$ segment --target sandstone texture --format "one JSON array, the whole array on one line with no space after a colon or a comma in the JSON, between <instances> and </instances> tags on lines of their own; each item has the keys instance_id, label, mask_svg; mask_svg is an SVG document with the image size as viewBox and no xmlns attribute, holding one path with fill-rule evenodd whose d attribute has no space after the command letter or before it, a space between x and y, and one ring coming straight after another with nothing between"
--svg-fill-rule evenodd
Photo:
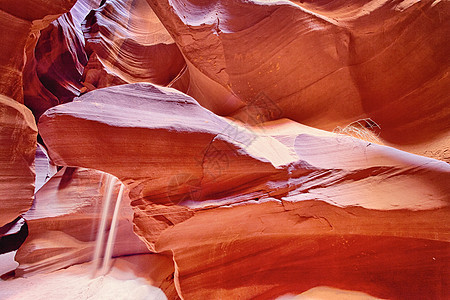
<instances>
[{"instance_id":1,"label":"sandstone texture","mask_svg":"<svg viewBox=\"0 0 450 300\"><path fill-rule=\"evenodd\" d=\"M36 1L27 0L21 2L19 6L16 1L6 0L0 2L0 26L3 33L0 45L2 52L0 63L1 72L0 78L1 84L0 89L0 93L23 103L23 78L22 73L25 62L25 57L24 53L28 44L33 42L33 38L40 30L45 28L51 22L70 9L75 4L76 0Z\"/></svg>"},{"instance_id":2,"label":"sandstone texture","mask_svg":"<svg viewBox=\"0 0 450 300\"><path fill-rule=\"evenodd\" d=\"M69 10L75 4L76 0L42 1L22 1L19 6L16 1L7 1L0 2L0 27L3 33L0 43L1 54L0 63L0 133L1 137L0 150L1 155L0 170L0 226L13 220L30 208L33 197L35 176L34 169L34 158L36 147L37 128L32 114L29 109L33 110L32 106L27 107L23 106L24 100L25 81L29 78L33 78L34 74L24 73L26 63L33 65L33 61L27 60L27 53L33 53L36 42L41 30L45 28L54 20Z\"/></svg>"},{"instance_id":3,"label":"sandstone texture","mask_svg":"<svg viewBox=\"0 0 450 300\"><path fill-rule=\"evenodd\" d=\"M51 107L63 103L70 102L75 96L79 96L83 87L81 80L84 69L88 59L85 49L85 44L81 24L90 10L98 7L100 1L83 0L79 0L69 11L50 23L47 27L34 35L30 36L26 51L26 64L24 70L24 102L33 112L37 120L44 111Z\"/></svg>"},{"instance_id":4,"label":"sandstone texture","mask_svg":"<svg viewBox=\"0 0 450 300\"><path fill-rule=\"evenodd\" d=\"M42 145L38 144L36 148L35 161L35 169L36 173L35 186L35 193L52 177L58 172L57 168L49 159L45 149Z\"/></svg>"},{"instance_id":5,"label":"sandstone texture","mask_svg":"<svg viewBox=\"0 0 450 300\"><path fill-rule=\"evenodd\" d=\"M105 174L96 170L67 168L65 167L56 174L36 193L32 208L23 215L28 225L28 237L17 253L15 258L19 265L16 271L16 275L27 276L39 273L45 273L67 267L79 263L89 262L93 257L103 201L102 195L105 191ZM120 212L116 242L112 256L118 256L148 253L147 248L132 231L132 212L129 205L129 199L124 199ZM107 225L107 233L110 231L112 213L109 215ZM117 185L112 198L117 198ZM112 211L113 207L108 208Z\"/></svg>"},{"instance_id":6,"label":"sandstone texture","mask_svg":"<svg viewBox=\"0 0 450 300\"><path fill-rule=\"evenodd\" d=\"M450 299L450 128L450 2L437 0L304 1L272 0L95 0L15 1L0 1L0 28L4 34L0 44L0 283L0 299L56 298L99 299Z\"/></svg>"},{"instance_id":7,"label":"sandstone texture","mask_svg":"<svg viewBox=\"0 0 450 300\"><path fill-rule=\"evenodd\" d=\"M170 1L148 0L150 5L174 38L185 58L188 66L186 92L207 108L220 115L233 115L248 122L249 113L255 119L270 120L285 117L315 127L328 130L344 126L362 118L370 118L382 127L381 137L388 143L422 154L428 149L420 143L433 141L436 145L432 151L448 151L449 108L450 98L448 91L449 82L449 3L445 1L370 1L366 2L330 1L202 1L180 0ZM265 94L277 108L253 109L261 93Z\"/></svg>"},{"instance_id":8,"label":"sandstone texture","mask_svg":"<svg viewBox=\"0 0 450 300\"><path fill-rule=\"evenodd\" d=\"M40 120L39 129L52 159L58 164L98 169L115 175L129 187L135 218L135 232L142 237L153 252L173 252L176 271L175 281L179 295L186 298L231 298L235 296L272 298L291 292L299 293L318 285L330 285L338 288L362 291L378 297L406 298L419 295L443 296L440 281L447 277L449 230L446 220L448 215L450 167L447 163L415 155L346 136L330 133L285 121L263 124L254 129L220 117L203 108L193 99L176 91L147 84L135 84L97 90L87 94L76 101L50 109ZM428 284L422 285L423 278L415 277L416 273L427 274ZM395 276L395 269L408 268ZM414 249L414 254L403 255L409 249Z\"/></svg>"},{"instance_id":9,"label":"sandstone texture","mask_svg":"<svg viewBox=\"0 0 450 300\"><path fill-rule=\"evenodd\" d=\"M25 212L30 208L33 200L35 174L33 165L36 145L37 128L31 111L23 105L6 96L0 95L0 227L16 219L16 217Z\"/></svg>"},{"instance_id":10,"label":"sandstone texture","mask_svg":"<svg viewBox=\"0 0 450 300\"><path fill-rule=\"evenodd\" d=\"M145 0L133 1L119 1L79 0L68 12L52 22L44 29L29 37L26 49L26 63L24 71L24 100L26 105L31 108L37 120L44 111L53 106L72 101L76 97L90 90L102 87L143 81L164 85L170 84L185 66L184 58L171 37Z\"/></svg>"},{"instance_id":11,"label":"sandstone texture","mask_svg":"<svg viewBox=\"0 0 450 300\"><path fill-rule=\"evenodd\" d=\"M91 264L83 264L74 266L48 274L39 274L35 276L26 278L18 278L14 280L0 281L0 297L5 300L20 299L43 299L43 297L50 299L93 299L98 300L105 299L146 300L151 299L158 300L175 299L166 297L167 291L157 287L163 279L162 276L166 276L170 270L170 260L159 255L155 255L148 254L128 257L115 258L113 261L113 266L110 273L105 276L93 278L90 275ZM147 267L152 265L152 269Z\"/></svg>"},{"instance_id":12,"label":"sandstone texture","mask_svg":"<svg viewBox=\"0 0 450 300\"><path fill-rule=\"evenodd\" d=\"M90 63L84 72L84 84L89 88L95 87L99 88L117 84L121 81L122 83L149 82L162 85L167 85L177 76L185 65L184 58L171 37L145 0L131 1L122 0L120 1L106 1L104 5L90 12L83 24L83 31L86 42L86 48L90 55ZM99 62L94 64L91 60Z\"/></svg>"}]
</instances>

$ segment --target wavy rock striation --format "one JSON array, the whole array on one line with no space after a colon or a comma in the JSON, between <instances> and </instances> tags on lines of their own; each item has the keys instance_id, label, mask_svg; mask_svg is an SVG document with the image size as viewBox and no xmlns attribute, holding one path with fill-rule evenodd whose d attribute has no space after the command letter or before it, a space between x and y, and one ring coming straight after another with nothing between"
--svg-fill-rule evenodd
<instances>
[{"instance_id":1,"label":"wavy rock striation","mask_svg":"<svg viewBox=\"0 0 450 300\"><path fill-rule=\"evenodd\" d=\"M33 112L37 119L49 108L62 103L70 102L74 97L79 96L83 88L81 81L83 72L88 59L85 49L85 44L81 24L91 9L97 8L100 4L100 0L93 1L85 0L80 0L74 5L70 11L64 14L52 22L44 29L34 36L27 49L27 61L24 71L24 102Z\"/></svg>"},{"instance_id":2,"label":"wavy rock striation","mask_svg":"<svg viewBox=\"0 0 450 300\"><path fill-rule=\"evenodd\" d=\"M40 30L45 28L54 20L64 13L70 10L76 1L72 0L40 1L32 1L28 0L22 1L18 6L16 1L7 0L0 3L0 29L5 33L0 43L0 47L2 54L0 60L0 66L1 70L0 75L0 94L4 95L23 103L23 76L22 72L25 64L25 51L33 41Z\"/></svg>"},{"instance_id":3,"label":"wavy rock striation","mask_svg":"<svg viewBox=\"0 0 450 300\"><path fill-rule=\"evenodd\" d=\"M93 62L86 68L84 76L84 83L89 89L105 87L122 83L149 82L161 85L167 85L177 76L185 65L184 58L174 42L145 0L132 1L123 0L119 1L107 1L99 8L89 14L83 24L83 30L86 43L86 48Z\"/></svg>"},{"instance_id":4,"label":"wavy rock striation","mask_svg":"<svg viewBox=\"0 0 450 300\"><path fill-rule=\"evenodd\" d=\"M71 10L52 22L44 29L31 36L27 44L27 61L24 72L24 91L25 103L34 113L37 120L43 112L51 107L71 101L83 93L97 88L128 83L145 81L167 86L185 66L184 58L174 42L145 0L135 1L99 1L79 0Z\"/></svg>"},{"instance_id":5,"label":"wavy rock striation","mask_svg":"<svg viewBox=\"0 0 450 300\"><path fill-rule=\"evenodd\" d=\"M449 299L450 257L450 206L450 159L449 2L436 0L292 1L103 0L11 1L0 1L0 27L2 31L0 72L0 254L17 248L28 237L15 256L20 265L15 274L29 277L91 260L106 190L106 177L117 176L126 186L127 193L121 206L114 256L131 256L115 262L114 271L121 276L142 277L149 281L135 280L135 286L153 284L163 289L169 299L272 299L293 295L327 294L392 299ZM92 280L80 275L80 282L102 286L103 277ZM36 151L37 130L35 120L39 119L39 133L45 147Z\"/></svg>"},{"instance_id":6,"label":"wavy rock striation","mask_svg":"<svg viewBox=\"0 0 450 300\"><path fill-rule=\"evenodd\" d=\"M78 264L91 261L93 255L104 199L101 195L107 194L105 184L106 174L95 170L70 168L63 168L55 175L36 193L32 208L23 215L28 225L29 235L25 242L18 251L15 259L20 264L16 271L17 276L28 276L40 273L45 273ZM122 201L118 225L116 243L113 250L113 256L121 256L148 253L147 248L132 231L132 212L129 204L129 200L126 196ZM108 216L106 231L106 237L110 229L113 207L107 209L111 212ZM112 199L117 199L118 185L115 185Z\"/></svg>"},{"instance_id":7,"label":"wavy rock striation","mask_svg":"<svg viewBox=\"0 0 450 300\"><path fill-rule=\"evenodd\" d=\"M218 116L200 106L195 100L174 90L146 84L133 84L97 90L87 94L76 101L50 109L41 118L39 128L53 160L60 165L88 167L114 174L128 186L134 212L135 231L153 252L172 253L175 266L175 284L179 296L185 299L212 298L258 297L270 299L289 293L299 294L313 287L324 285L347 290L357 290L381 298L445 297L449 266L448 247L449 186L450 168L448 164L346 136L329 133L289 121L269 122L252 129Z\"/></svg>"},{"instance_id":8,"label":"wavy rock striation","mask_svg":"<svg viewBox=\"0 0 450 300\"><path fill-rule=\"evenodd\" d=\"M36 146L37 128L31 111L22 104L10 98L0 95L0 226L10 222L30 208L33 200L35 175L34 168L34 158Z\"/></svg>"},{"instance_id":9,"label":"wavy rock striation","mask_svg":"<svg viewBox=\"0 0 450 300\"><path fill-rule=\"evenodd\" d=\"M381 137L386 143L417 153L435 156L427 151L448 151L448 135L450 110L449 73L449 3L445 1L352 1L241 1L147 0L173 37L185 57L188 69L181 78L180 89L192 96L202 105L220 115L232 115L246 122L253 123L286 117L317 128L332 130L338 126L343 127L358 120L369 118L382 128ZM261 95L271 100L261 105Z\"/></svg>"}]
</instances>

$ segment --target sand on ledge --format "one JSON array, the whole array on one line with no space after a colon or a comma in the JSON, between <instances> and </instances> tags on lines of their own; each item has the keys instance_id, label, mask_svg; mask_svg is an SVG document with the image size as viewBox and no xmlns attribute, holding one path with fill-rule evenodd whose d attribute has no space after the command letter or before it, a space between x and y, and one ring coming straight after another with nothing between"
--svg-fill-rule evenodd
<instances>
[{"instance_id":1,"label":"sand on ledge","mask_svg":"<svg viewBox=\"0 0 450 300\"><path fill-rule=\"evenodd\" d=\"M0 281L0 299L7 300L12 300L19 299L23 300L32 299L41 300L60 299L69 300L97 299L106 300L110 299L131 300L166 300L167 298L161 289L151 285L151 281L147 278L142 277L129 267L125 259L115 259L111 271L105 276L92 277L92 265L88 263L72 266L66 269L46 274L40 274L25 278L14 278ZM14 256L10 254L7 256L3 256L1 262L2 266Z\"/></svg>"}]
</instances>

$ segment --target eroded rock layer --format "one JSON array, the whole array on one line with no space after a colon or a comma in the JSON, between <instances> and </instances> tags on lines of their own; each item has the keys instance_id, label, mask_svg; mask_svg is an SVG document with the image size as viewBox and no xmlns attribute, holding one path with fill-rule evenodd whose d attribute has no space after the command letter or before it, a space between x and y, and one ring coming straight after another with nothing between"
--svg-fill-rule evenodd
<instances>
[{"instance_id":1,"label":"eroded rock layer","mask_svg":"<svg viewBox=\"0 0 450 300\"><path fill-rule=\"evenodd\" d=\"M134 212L135 231L153 252L173 253L177 293L185 299L251 297L270 299L288 293L300 293L319 285L364 292L382 298L407 298L421 296L443 297L447 295L449 255L448 215L450 167L445 163L350 137L326 132L285 120L267 123L251 128L220 117L203 108L193 99L174 90L146 84L134 84L92 91L76 101L50 109L41 118L39 128L53 160L60 165L88 167L114 174L128 186ZM425 274L426 284L415 274Z\"/></svg>"},{"instance_id":2,"label":"eroded rock layer","mask_svg":"<svg viewBox=\"0 0 450 300\"><path fill-rule=\"evenodd\" d=\"M431 0L311 1L213 0L91 0L23 1L19 4L9 0L0 2L0 30L4 31L0 51L0 253L18 249L16 276L36 275L91 261L95 252L106 253L101 236L112 234L113 205L106 204L126 188L119 214L117 238L111 256L131 256L117 261L113 269L125 277L131 271L164 291L169 299L272 299L285 296L327 293L326 299L345 292L345 297L396 299L450 299L450 185L450 68L450 1ZM36 149L37 130L35 120L39 120L42 148ZM78 278L102 286L102 279L86 280L86 273ZM110 268L106 265L97 273L105 274Z\"/></svg>"},{"instance_id":3,"label":"eroded rock layer","mask_svg":"<svg viewBox=\"0 0 450 300\"><path fill-rule=\"evenodd\" d=\"M3 33L0 43L1 54L0 61L0 83L0 94L4 95L23 103L23 72L25 61L25 50L29 44L33 44L33 41L40 30L45 28L54 20L67 11L75 4L76 0L36 1L27 0L21 2L19 6L16 1L7 0L0 3L0 28Z\"/></svg>"},{"instance_id":4,"label":"eroded rock layer","mask_svg":"<svg viewBox=\"0 0 450 300\"><path fill-rule=\"evenodd\" d=\"M184 59L173 40L156 16L145 0L132 1L123 0L119 1L107 1L99 8L89 14L83 24L83 30L86 41L87 52L94 54L93 60L98 59L101 66L95 64L89 65L84 74L84 84L91 88L95 87L99 88L116 85L107 77L116 76L125 83L144 82L149 82L162 85L167 85L178 75L185 64Z\"/></svg>"},{"instance_id":5,"label":"eroded rock layer","mask_svg":"<svg viewBox=\"0 0 450 300\"><path fill-rule=\"evenodd\" d=\"M28 276L39 273L44 273L68 267L72 265L91 261L94 255L95 244L97 237L102 210L107 192L106 181L107 174L94 170L70 168L63 168L39 189L35 196L32 208L24 214L28 227L29 235L25 242L18 251L15 259L20 264L16 271L17 276ZM132 231L132 213L129 203L129 198L125 196L122 201L119 218L116 241L112 255L119 256L147 253L147 248ZM112 203L108 209L105 237L109 233L114 206L118 191L118 185L115 185L112 195Z\"/></svg>"},{"instance_id":6,"label":"eroded rock layer","mask_svg":"<svg viewBox=\"0 0 450 300\"><path fill-rule=\"evenodd\" d=\"M173 37L186 59L188 70L183 79L183 90L216 114L231 115L251 123L286 117L321 129L332 130L338 126L343 127L360 119L369 118L382 128L381 137L392 145L425 155L427 150L448 151L448 134L450 114L449 69L450 6L448 1L352 1L239 1L147 0ZM260 104L261 94L270 100ZM433 141L433 149L427 149Z\"/></svg>"},{"instance_id":7,"label":"eroded rock layer","mask_svg":"<svg viewBox=\"0 0 450 300\"><path fill-rule=\"evenodd\" d=\"M34 168L34 158L36 146L37 128L31 111L23 105L10 98L0 95L0 226L10 222L30 208L33 200L35 175Z\"/></svg>"},{"instance_id":8,"label":"eroded rock layer","mask_svg":"<svg viewBox=\"0 0 450 300\"><path fill-rule=\"evenodd\" d=\"M24 91L25 103L34 113L37 119L48 108L70 101L81 94L97 88L129 83L146 81L166 86L178 75L185 65L184 58L174 42L145 0L133 1L126 0L121 1L79 0L71 10L52 22L44 29L33 34L27 41L27 61L24 71Z\"/></svg>"}]
</instances>

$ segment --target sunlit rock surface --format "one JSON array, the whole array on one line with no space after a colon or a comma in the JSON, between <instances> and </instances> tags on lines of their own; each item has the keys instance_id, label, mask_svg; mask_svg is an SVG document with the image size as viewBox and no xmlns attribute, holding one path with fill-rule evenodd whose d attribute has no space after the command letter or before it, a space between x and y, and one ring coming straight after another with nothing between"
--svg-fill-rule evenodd
<instances>
[{"instance_id":1,"label":"sunlit rock surface","mask_svg":"<svg viewBox=\"0 0 450 300\"><path fill-rule=\"evenodd\" d=\"M239 1L147 0L173 37L186 59L188 67L185 78L184 90L202 105L220 115L232 115L249 122L249 108L258 100L259 94L264 93L277 107L250 112L252 117L269 120L286 117L308 125L328 130L344 126L362 118L370 118L382 127L381 137L389 143L416 153L433 155L430 151L448 151L450 91L449 64L450 31L449 20L450 5L448 1L314 1Z\"/></svg>"},{"instance_id":2,"label":"sunlit rock surface","mask_svg":"<svg viewBox=\"0 0 450 300\"><path fill-rule=\"evenodd\" d=\"M26 63L24 71L24 102L34 113L37 120L45 110L56 105L72 101L74 97L93 89L121 84L145 81L163 85L170 84L185 66L184 58L176 45L145 0L133 1L122 1L78 0L71 10L52 22L44 29L28 38L26 50Z\"/></svg>"},{"instance_id":3,"label":"sunlit rock surface","mask_svg":"<svg viewBox=\"0 0 450 300\"><path fill-rule=\"evenodd\" d=\"M79 0L69 11L52 22L44 29L30 37L26 50L26 57L27 59L24 71L24 102L33 112L37 120L43 112L49 108L62 103L70 102L75 96L79 96L83 87L81 83L81 78L88 59L84 46L85 44L81 24L90 10L98 7L101 0Z\"/></svg>"},{"instance_id":4,"label":"sunlit rock surface","mask_svg":"<svg viewBox=\"0 0 450 300\"><path fill-rule=\"evenodd\" d=\"M173 271L170 260L160 255L144 254L118 258L113 259L112 269L106 276L96 277L91 277L92 265L85 263L47 274L43 273L27 278L19 278L12 280L0 281L0 299L9 299L104 299L143 300L151 299L156 300L175 299L165 287L165 280ZM0 256L0 262L5 264L5 259Z\"/></svg>"},{"instance_id":5,"label":"sunlit rock surface","mask_svg":"<svg viewBox=\"0 0 450 300\"><path fill-rule=\"evenodd\" d=\"M68 11L75 4L76 0L71 0L39 1L29 0L21 1L19 5L16 1L6 0L0 2L0 27L3 33L0 43L1 54L0 61L0 93L23 103L23 78L22 73L25 62L25 50L28 44L32 43L35 36L43 29L62 14Z\"/></svg>"},{"instance_id":6,"label":"sunlit rock surface","mask_svg":"<svg viewBox=\"0 0 450 300\"><path fill-rule=\"evenodd\" d=\"M167 85L177 76L185 65L184 59L173 40L145 0L132 1L122 0L120 1L107 1L99 8L89 14L83 24L83 29L87 50L94 60L99 59L99 64L91 64L86 68L84 76L84 84L89 88L95 87L99 88L117 84L107 79L116 77L125 83L144 82L150 82L162 85Z\"/></svg>"},{"instance_id":7,"label":"sunlit rock surface","mask_svg":"<svg viewBox=\"0 0 450 300\"><path fill-rule=\"evenodd\" d=\"M193 99L176 91L147 84L135 84L97 90L85 95L77 101L50 109L41 118L39 128L51 157L57 164L94 168L114 174L128 186L135 214L135 232L144 238L149 248L155 252L173 253L176 272L175 281L179 295L190 299L207 298L260 297L269 299L289 293L299 293L320 285L365 292L381 298L405 298L421 295L445 296L441 283L447 280L449 238L448 234L450 166L445 163L350 137L326 132L287 121L264 124L252 129L217 116L202 107ZM424 279L415 274L426 274L427 285L422 284Z\"/></svg>"},{"instance_id":8,"label":"sunlit rock surface","mask_svg":"<svg viewBox=\"0 0 450 300\"><path fill-rule=\"evenodd\" d=\"M2 30L0 72L0 254L0 299L46 298L203 299L449 299L450 225L450 159L449 2L436 0L308 1L266 0L205 1L187 0L103 0L11 1L0 1L0 26ZM88 263L96 253L107 252L99 237L112 236L113 202L123 189L118 183L108 188L112 175L125 185L123 201L118 210L118 230L111 268L97 268L99 260ZM108 194L113 198L110 209L103 209Z\"/></svg>"},{"instance_id":9,"label":"sunlit rock surface","mask_svg":"<svg viewBox=\"0 0 450 300\"><path fill-rule=\"evenodd\" d=\"M35 193L54 175L57 173L57 167L50 161L48 157L45 149L42 145L38 144L36 148L35 163L36 178L35 183Z\"/></svg>"},{"instance_id":10,"label":"sunlit rock surface","mask_svg":"<svg viewBox=\"0 0 450 300\"><path fill-rule=\"evenodd\" d=\"M28 235L28 227L25 221L22 217L17 217L16 219L0 227L0 255L4 254L8 254L18 249L22 244ZM3 268L0 268L0 276L2 274Z\"/></svg>"},{"instance_id":11,"label":"sunlit rock surface","mask_svg":"<svg viewBox=\"0 0 450 300\"><path fill-rule=\"evenodd\" d=\"M32 208L23 215L28 225L29 236L17 253L16 258L20 265L16 271L16 275L25 276L52 271L76 264L90 261L93 257L95 244L104 200L102 195L106 193L105 180L106 174L98 171L86 169L63 168L55 175L36 193ZM131 255L148 252L147 248L132 231L132 212L129 204L129 200L126 196L122 202L119 219L116 243L114 247L113 256ZM110 231L112 213L115 207L108 207L110 214L108 214L106 234ZM112 198L116 200L118 187L116 186Z\"/></svg>"},{"instance_id":12,"label":"sunlit rock surface","mask_svg":"<svg viewBox=\"0 0 450 300\"><path fill-rule=\"evenodd\" d=\"M33 116L30 110L23 105L8 97L0 95L0 226L10 222L30 208L33 200L35 175L34 168L34 158L36 145L37 129Z\"/></svg>"},{"instance_id":13,"label":"sunlit rock surface","mask_svg":"<svg viewBox=\"0 0 450 300\"><path fill-rule=\"evenodd\" d=\"M359 292L338 289L334 288L326 287L315 287L301 294L297 295L288 294L276 298L276 300L308 300L312 299L319 300L333 299L338 300L350 300L365 299L370 300L375 299L379 299L363 293Z\"/></svg>"}]
</instances>

